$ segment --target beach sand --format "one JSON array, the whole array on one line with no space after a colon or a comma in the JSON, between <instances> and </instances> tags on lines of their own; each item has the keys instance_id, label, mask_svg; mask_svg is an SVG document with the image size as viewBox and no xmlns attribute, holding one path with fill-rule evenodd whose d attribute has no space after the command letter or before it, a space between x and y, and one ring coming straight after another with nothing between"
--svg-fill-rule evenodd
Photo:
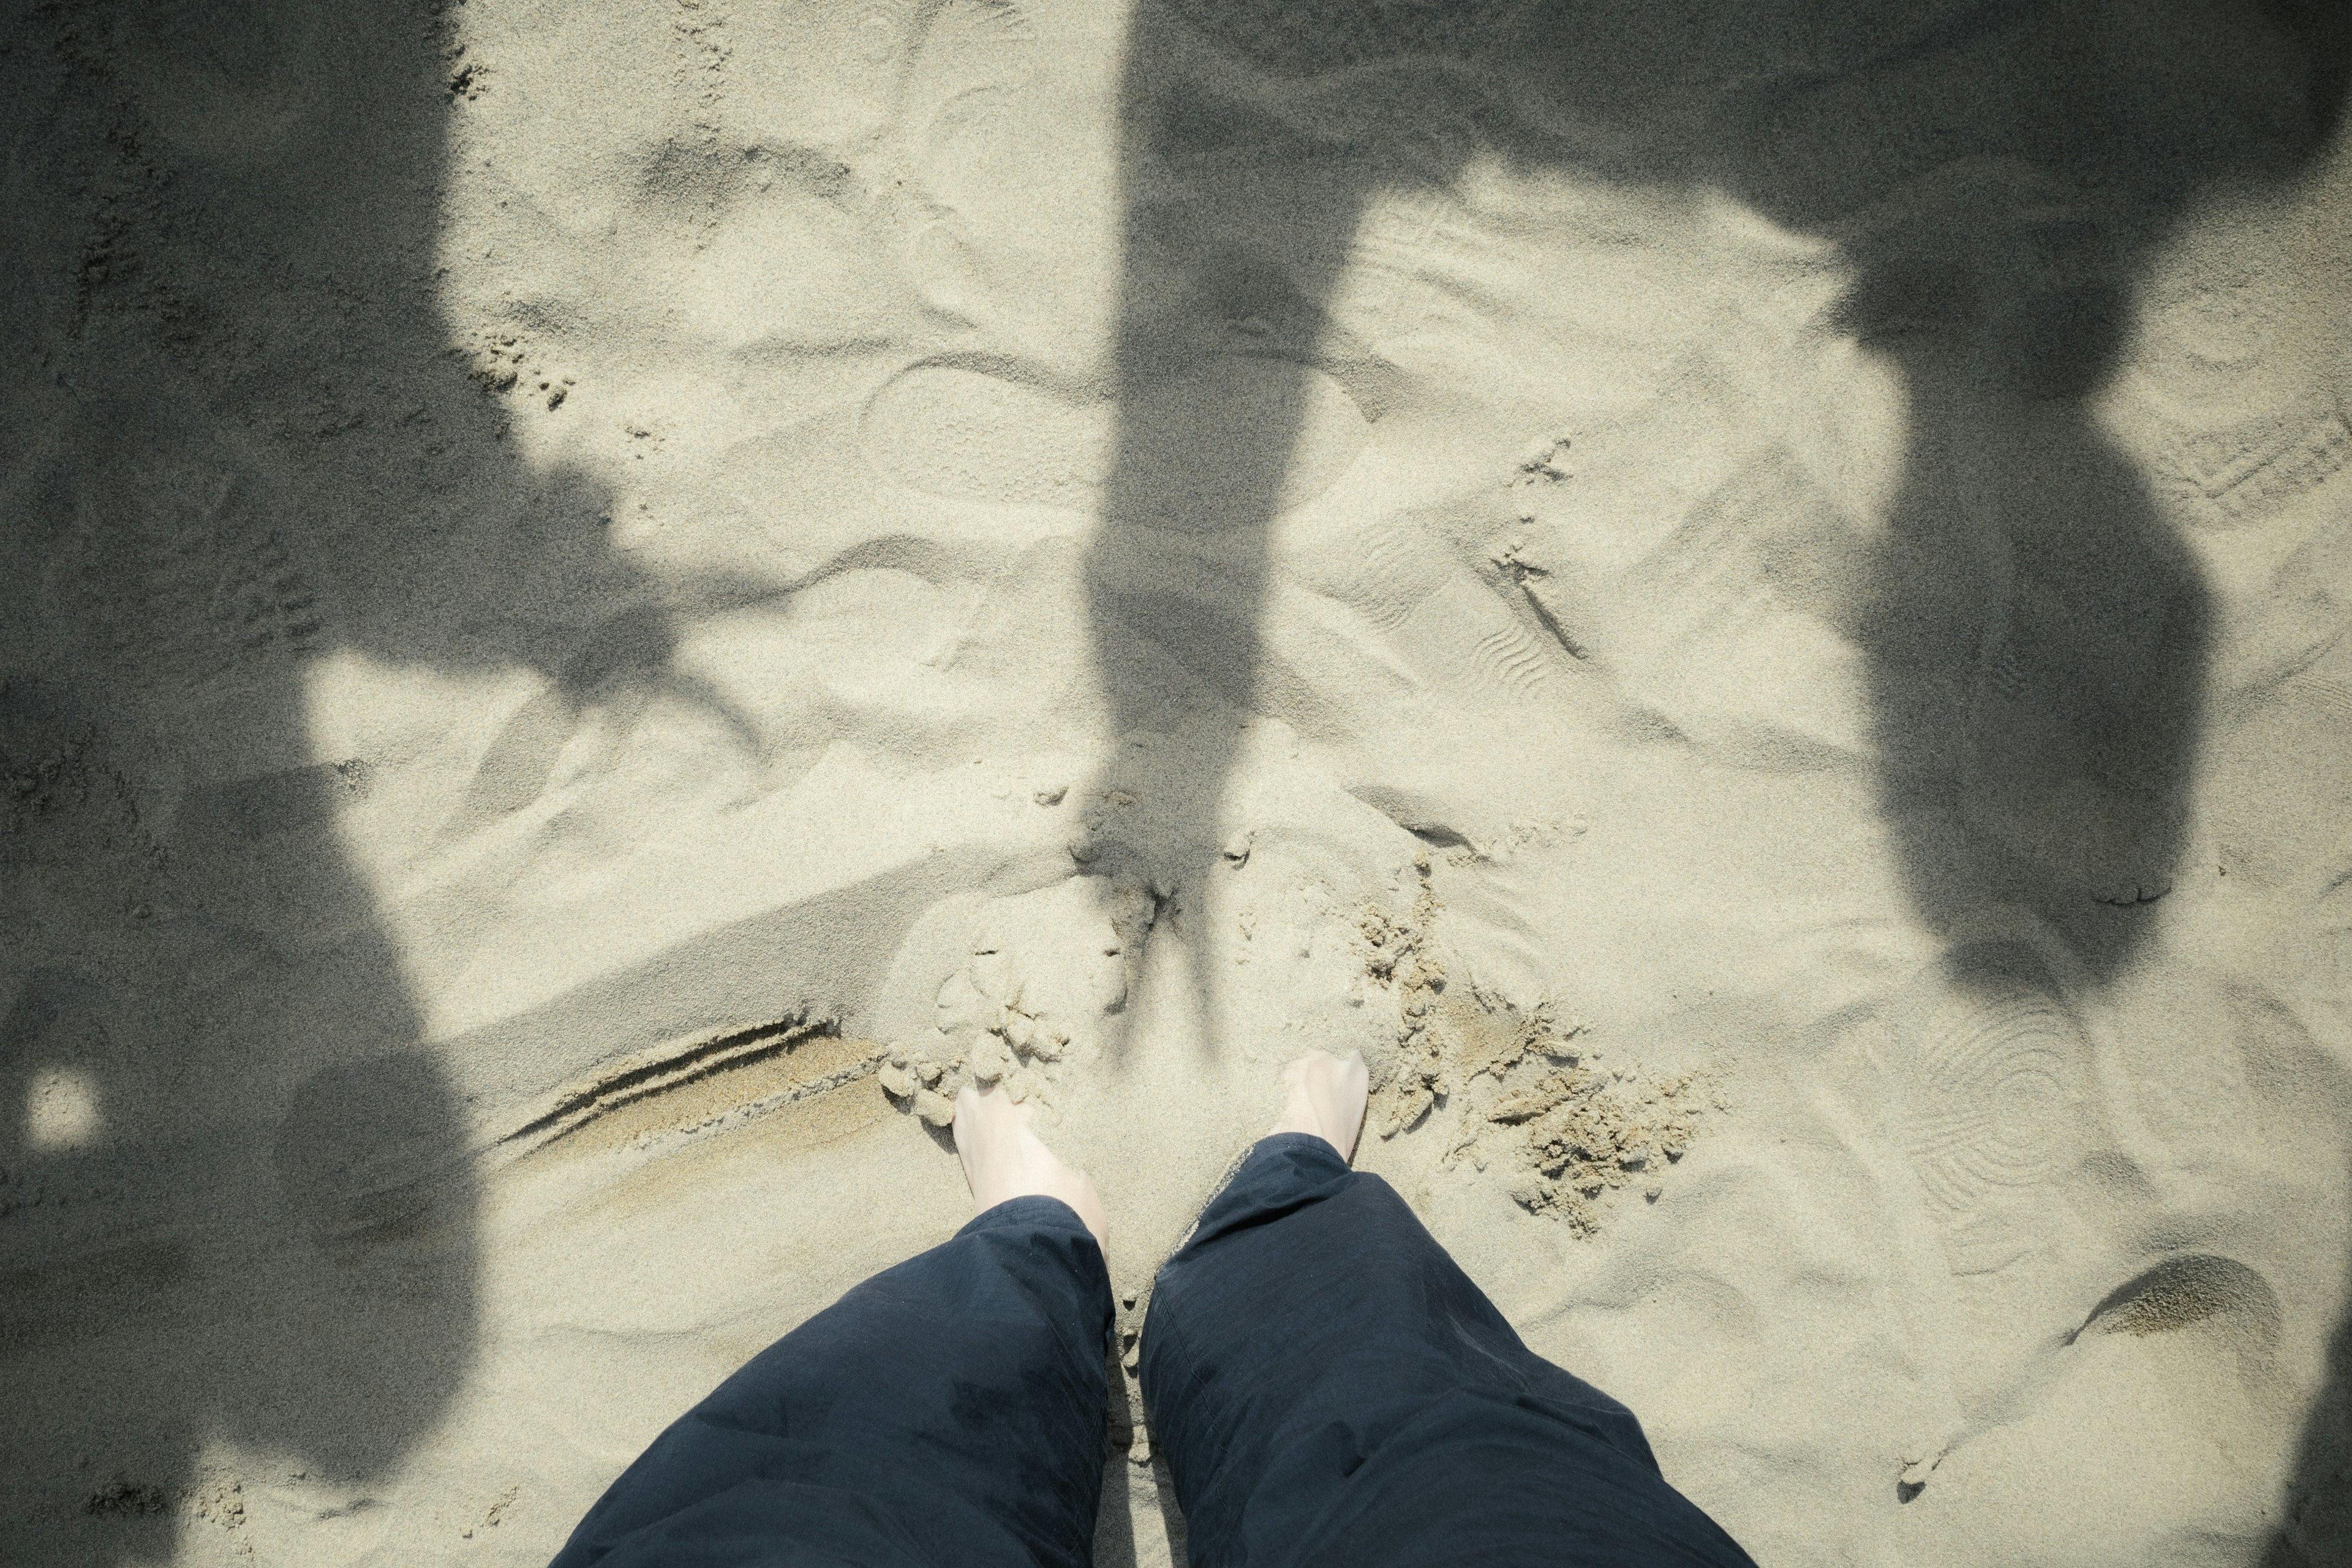
<instances>
[{"instance_id":1,"label":"beach sand","mask_svg":"<svg viewBox=\"0 0 2352 1568\"><path fill-rule=\"evenodd\" d=\"M1148 1319L1152 1272L1276 1107L1279 1064L1310 1047L1365 1052L1376 1088L1360 1165L1390 1180L1536 1349L1632 1405L1670 1479L1769 1565L2352 1563L2352 158L2341 138L2347 25L2328 6L1594 5L1084 5L1052 0L121 4L16 6L0 46L5 356L0 363L0 1562L44 1565L538 1563L661 1427L767 1342L969 1215L941 1111L961 1082L1003 1080L1107 1199L1123 1350ZM1181 1563L1183 1529L1129 1371L1115 1366L1098 1561Z\"/></svg>"}]
</instances>

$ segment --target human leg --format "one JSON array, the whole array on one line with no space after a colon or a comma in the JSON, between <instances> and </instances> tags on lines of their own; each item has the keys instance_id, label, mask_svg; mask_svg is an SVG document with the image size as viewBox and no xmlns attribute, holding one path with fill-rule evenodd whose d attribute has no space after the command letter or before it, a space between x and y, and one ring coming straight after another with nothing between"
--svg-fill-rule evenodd
<instances>
[{"instance_id":1,"label":"human leg","mask_svg":"<svg viewBox=\"0 0 2352 1568\"><path fill-rule=\"evenodd\" d=\"M1088 1562L1100 1482L1107 1393L1104 1350L1113 1309L1099 1237L1076 1205L1086 1203L1100 1225L1090 1182L1065 1169L993 1096L959 1107L958 1139L982 1211L950 1240L872 1279L769 1347L659 1436L583 1517L552 1568L636 1568L785 1563L1076 1565Z\"/></svg>"},{"instance_id":2,"label":"human leg","mask_svg":"<svg viewBox=\"0 0 2352 1568\"><path fill-rule=\"evenodd\" d=\"M1146 1326L1140 1375L1157 1440L1174 1475L1196 1568L1247 1563L1748 1563L1738 1545L1665 1482L1630 1410L1532 1352L1382 1180L1349 1171L1325 1119L1262 1140L1159 1277Z\"/></svg>"}]
</instances>

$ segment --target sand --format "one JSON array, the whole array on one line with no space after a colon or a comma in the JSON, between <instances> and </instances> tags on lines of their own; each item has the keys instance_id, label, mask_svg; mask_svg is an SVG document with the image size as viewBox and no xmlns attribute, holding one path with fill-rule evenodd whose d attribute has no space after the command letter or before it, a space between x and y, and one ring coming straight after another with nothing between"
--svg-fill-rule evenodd
<instances>
[{"instance_id":1,"label":"sand","mask_svg":"<svg viewBox=\"0 0 2352 1568\"><path fill-rule=\"evenodd\" d=\"M2352 158L2341 138L2347 26L2330 7L1837 5L1077 5L1056 0L239 5L19 5L0 38L5 359L0 362L0 1561L47 1565L537 1563L656 1430L758 1348L968 1214L940 1108L963 1080L1004 1080L1107 1198L1124 1351L1148 1318L1151 1272L1276 1106L1279 1063L1309 1047L1366 1052L1376 1089L1363 1150L1537 1348L1633 1406L1671 1479L1769 1564L2323 1564L2352 1562ZM1103 1563L1181 1561L1182 1525L1126 1370L1107 1415Z\"/></svg>"}]
</instances>

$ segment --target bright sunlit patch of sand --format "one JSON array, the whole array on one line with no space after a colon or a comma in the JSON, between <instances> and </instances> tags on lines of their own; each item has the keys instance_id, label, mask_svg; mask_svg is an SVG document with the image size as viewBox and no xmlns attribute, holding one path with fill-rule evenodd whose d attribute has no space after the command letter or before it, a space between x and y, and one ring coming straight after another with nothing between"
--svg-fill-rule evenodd
<instances>
[{"instance_id":1,"label":"bright sunlit patch of sand","mask_svg":"<svg viewBox=\"0 0 2352 1568\"><path fill-rule=\"evenodd\" d=\"M89 1074L73 1068L52 1067L39 1069L33 1075L25 1110L25 1133L27 1143L37 1152L61 1152L85 1148L95 1142L104 1125L97 1086Z\"/></svg>"}]
</instances>

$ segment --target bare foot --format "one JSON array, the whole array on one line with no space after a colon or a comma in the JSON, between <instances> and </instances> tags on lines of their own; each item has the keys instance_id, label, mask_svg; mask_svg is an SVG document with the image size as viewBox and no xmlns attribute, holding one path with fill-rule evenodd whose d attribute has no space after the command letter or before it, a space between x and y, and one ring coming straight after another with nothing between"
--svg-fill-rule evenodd
<instances>
[{"instance_id":1,"label":"bare foot","mask_svg":"<svg viewBox=\"0 0 2352 1568\"><path fill-rule=\"evenodd\" d=\"M1345 1160L1350 1158L1364 1120L1369 1076L1360 1052L1352 1052L1343 1060L1319 1049L1288 1063L1282 1075L1288 1094L1281 1116L1270 1132L1306 1132L1324 1138Z\"/></svg>"},{"instance_id":2,"label":"bare foot","mask_svg":"<svg viewBox=\"0 0 2352 1568\"><path fill-rule=\"evenodd\" d=\"M1016 1196L1041 1195L1058 1199L1075 1210L1099 1244L1107 1248L1107 1217L1091 1177L1065 1165L1029 1128L1030 1107L1014 1103L1001 1089L992 1086L985 1094L968 1083L957 1096L952 1126L957 1150L979 1213Z\"/></svg>"}]
</instances>

